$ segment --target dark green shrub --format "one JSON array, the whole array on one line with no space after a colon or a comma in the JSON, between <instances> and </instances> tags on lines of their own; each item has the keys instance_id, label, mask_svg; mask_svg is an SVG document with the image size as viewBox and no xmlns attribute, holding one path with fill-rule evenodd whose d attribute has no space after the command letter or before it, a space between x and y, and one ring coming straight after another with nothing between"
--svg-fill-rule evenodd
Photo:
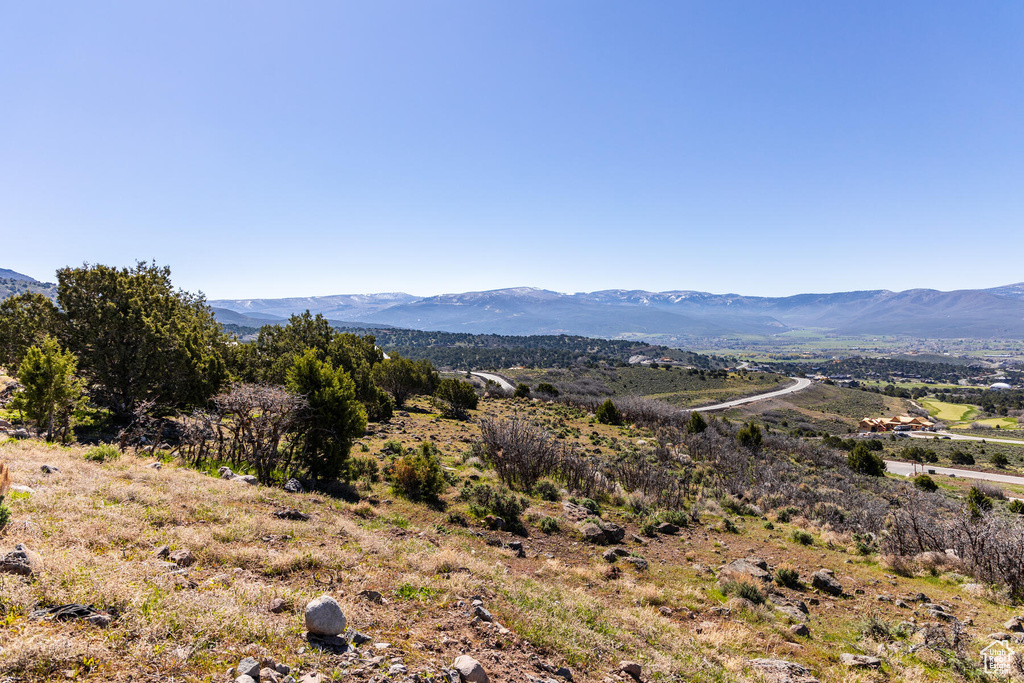
<instances>
[{"instance_id":1,"label":"dark green shrub","mask_svg":"<svg viewBox=\"0 0 1024 683\"><path fill-rule=\"evenodd\" d=\"M993 506L992 499L988 496L977 486L972 486L967 495L967 507L973 517L980 517L983 513L991 510Z\"/></svg>"},{"instance_id":2,"label":"dark green shrub","mask_svg":"<svg viewBox=\"0 0 1024 683\"><path fill-rule=\"evenodd\" d=\"M516 387L513 395L517 398L528 398L531 393L530 387L524 383L519 383Z\"/></svg>"},{"instance_id":3,"label":"dark green shrub","mask_svg":"<svg viewBox=\"0 0 1024 683\"><path fill-rule=\"evenodd\" d=\"M541 480L534 486L534 492L543 500L551 502L556 502L561 500L561 494L557 485L549 480Z\"/></svg>"},{"instance_id":4,"label":"dark green shrub","mask_svg":"<svg viewBox=\"0 0 1024 683\"><path fill-rule=\"evenodd\" d=\"M559 396L559 392L551 383L542 382L537 385L536 390L537 393L545 394L550 396L555 397Z\"/></svg>"},{"instance_id":5,"label":"dark green shrub","mask_svg":"<svg viewBox=\"0 0 1024 683\"><path fill-rule=\"evenodd\" d=\"M392 467L390 476L395 493L412 500L435 499L444 491L445 483L436 447L430 442L424 442L418 450L397 460Z\"/></svg>"},{"instance_id":6,"label":"dark green shrub","mask_svg":"<svg viewBox=\"0 0 1024 683\"><path fill-rule=\"evenodd\" d=\"M399 455L403 453L404 449L401 443L396 440L389 440L384 442L381 449L381 453L393 455Z\"/></svg>"},{"instance_id":7,"label":"dark green shrub","mask_svg":"<svg viewBox=\"0 0 1024 683\"><path fill-rule=\"evenodd\" d=\"M608 399L598 407L595 414L598 421L605 424L614 425L622 425L622 415L611 399Z\"/></svg>"},{"instance_id":8,"label":"dark green shrub","mask_svg":"<svg viewBox=\"0 0 1024 683\"><path fill-rule=\"evenodd\" d=\"M863 443L859 443L850 453L847 458L847 464L849 468L858 473L870 476L882 476L886 470L886 466L883 459L878 455L868 450Z\"/></svg>"},{"instance_id":9,"label":"dark green shrub","mask_svg":"<svg viewBox=\"0 0 1024 683\"><path fill-rule=\"evenodd\" d=\"M1007 506L1007 510L1011 513L1016 514L1024 514L1024 501L1017 499L1013 499L1015 500L1011 500Z\"/></svg>"},{"instance_id":10,"label":"dark green shrub","mask_svg":"<svg viewBox=\"0 0 1024 683\"><path fill-rule=\"evenodd\" d=\"M10 521L11 515L11 511L4 503L4 497L0 495L0 530L7 526Z\"/></svg>"},{"instance_id":11,"label":"dark green shrub","mask_svg":"<svg viewBox=\"0 0 1024 683\"><path fill-rule=\"evenodd\" d=\"M574 504L579 505L587 509L600 518L601 512L599 504L595 501L589 498L583 498L571 497L570 502Z\"/></svg>"},{"instance_id":12,"label":"dark green shrub","mask_svg":"<svg viewBox=\"0 0 1024 683\"><path fill-rule=\"evenodd\" d=\"M351 458L349 462L349 475L352 480L364 480L368 482L376 482L380 480L380 469L378 461L372 457L363 457L357 456Z\"/></svg>"},{"instance_id":13,"label":"dark green shrub","mask_svg":"<svg viewBox=\"0 0 1024 683\"><path fill-rule=\"evenodd\" d=\"M684 527L688 526L689 520L685 511L679 510L666 510L659 513L655 519L659 522L666 522L679 527Z\"/></svg>"},{"instance_id":14,"label":"dark green shrub","mask_svg":"<svg viewBox=\"0 0 1024 683\"><path fill-rule=\"evenodd\" d=\"M795 569L785 567L777 569L774 579L778 585L795 589L799 588L802 585L799 579L799 574Z\"/></svg>"},{"instance_id":15,"label":"dark green shrub","mask_svg":"<svg viewBox=\"0 0 1024 683\"><path fill-rule=\"evenodd\" d=\"M763 592L756 586L746 581L729 581L722 586L721 590L724 595L731 595L748 600L756 605L764 603L766 598Z\"/></svg>"},{"instance_id":16,"label":"dark green shrub","mask_svg":"<svg viewBox=\"0 0 1024 683\"><path fill-rule=\"evenodd\" d=\"M548 534L557 533L560 528L558 520L554 517L546 516L540 520L538 527L543 533Z\"/></svg>"},{"instance_id":17,"label":"dark green shrub","mask_svg":"<svg viewBox=\"0 0 1024 683\"><path fill-rule=\"evenodd\" d=\"M752 423L748 423L737 432L737 441L739 445L750 450L757 450L763 444L763 436L759 426Z\"/></svg>"},{"instance_id":18,"label":"dark green shrub","mask_svg":"<svg viewBox=\"0 0 1024 683\"><path fill-rule=\"evenodd\" d=\"M707 427L707 424L703 417L698 412L694 411L690 413L690 417L687 426L687 432L691 434L701 433L705 431Z\"/></svg>"},{"instance_id":19,"label":"dark green shrub","mask_svg":"<svg viewBox=\"0 0 1024 683\"><path fill-rule=\"evenodd\" d=\"M957 465L975 465L975 459L971 454L958 450L954 450L950 456L951 463Z\"/></svg>"},{"instance_id":20,"label":"dark green shrub","mask_svg":"<svg viewBox=\"0 0 1024 683\"><path fill-rule=\"evenodd\" d=\"M739 529L734 522L728 518L723 518L721 526L723 531L727 533L732 533L736 534L740 533Z\"/></svg>"},{"instance_id":21,"label":"dark green shrub","mask_svg":"<svg viewBox=\"0 0 1024 683\"><path fill-rule=\"evenodd\" d=\"M774 530L775 528L774 524L770 521L766 521L763 525L763 527L767 530Z\"/></svg>"},{"instance_id":22,"label":"dark green shrub","mask_svg":"<svg viewBox=\"0 0 1024 683\"><path fill-rule=\"evenodd\" d=\"M656 526L657 524L656 520L652 518L648 518L640 525L639 530L641 535L652 538L657 536Z\"/></svg>"},{"instance_id":23,"label":"dark green shrub","mask_svg":"<svg viewBox=\"0 0 1024 683\"><path fill-rule=\"evenodd\" d=\"M796 542L802 545L809 546L813 544L814 540L813 536L809 533L798 529L794 529L791 533L791 539Z\"/></svg>"},{"instance_id":24,"label":"dark green shrub","mask_svg":"<svg viewBox=\"0 0 1024 683\"><path fill-rule=\"evenodd\" d=\"M469 523L465 515L457 511L451 511L445 516L448 523L456 526L467 527Z\"/></svg>"},{"instance_id":25,"label":"dark green shrub","mask_svg":"<svg viewBox=\"0 0 1024 683\"><path fill-rule=\"evenodd\" d=\"M916 487L924 491L933 492L937 490L938 486L931 477L926 474L920 474L912 479L913 482Z\"/></svg>"},{"instance_id":26,"label":"dark green shrub","mask_svg":"<svg viewBox=\"0 0 1024 683\"><path fill-rule=\"evenodd\" d=\"M464 419L468 415L468 410L477 408L479 399L472 385L467 382L452 378L447 378L440 381L434 393L435 403L445 417L457 419Z\"/></svg>"},{"instance_id":27,"label":"dark green shrub","mask_svg":"<svg viewBox=\"0 0 1024 683\"><path fill-rule=\"evenodd\" d=\"M996 453L991 457L990 462L993 466L1000 469L1005 468L1009 465L1009 459L1004 454L1000 453Z\"/></svg>"},{"instance_id":28,"label":"dark green shrub","mask_svg":"<svg viewBox=\"0 0 1024 683\"><path fill-rule=\"evenodd\" d=\"M776 512L777 521L785 523L790 522L792 518L801 514L801 509L791 506L785 508Z\"/></svg>"},{"instance_id":29,"label":"dark green shrub","mask_svg":"<svg viewBox=\"0 0 1024 683\"><path fill-rule=\"evenodd\" d=\"M492 514L503 519L507 529L521 532L523 528L520 516L529 506L529 500L521 496L517 496L510 490L502 486L495 488L485 484L473 484L466 482L459 496L470 503L470 513L479 518Z\"/></svg>"}]
</instances>

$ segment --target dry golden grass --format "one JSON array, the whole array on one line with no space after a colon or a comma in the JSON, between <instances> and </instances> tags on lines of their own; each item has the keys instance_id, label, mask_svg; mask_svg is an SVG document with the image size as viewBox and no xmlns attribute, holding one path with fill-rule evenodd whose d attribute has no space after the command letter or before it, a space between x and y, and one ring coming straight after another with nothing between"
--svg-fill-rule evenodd
<instances>
[{"instance_id":1,"label":"dry golden grass","mask_svg":"<svg viewBox=\"0 0 1024 683\"><path fill-rule=\"evenodd\" d=\"M341 659L307 646L300 612L307 601L327 591L340 602L353 627L392 645L386 655L403 657L412 672L445 664L460 652L490 653L507 665L491 676L495 682L522 680L532 655L573 666L576 681L601 681L621 658L642 661L647 680L758 680L746 663L754 657L777 656L807 664L820 680L854 680L837 662L838 653L859 648L858 621L875 608L874 593L904 594L917 590L959 606L961 616L974 618L979 634L996 630L1011 612L1004 606L969 597L957 586L934 577L890 578L886 569L847 552L848 537L823 530L821 543L807 548L787 540L791 529L809 525L801 519L770 532L755 518L741 519L742 536L711 529L723 511L713 499L702 502L708 524L629 548L649 559L650 571L637 571L620 560L613 576L598 549L581 542L568 525L552 537L535 532L525 540L529 556L523 560L466 529L445 526L445 512L394 498L381 482L369 492L380 503L347 503L318 493L297 494L225 481L170 464L158 470L131 455L103 463L85 461L83 450L22 442L0 443L0 459L9 463L14 483L31 486L35 493L9 499L14 521L0 533L0 552L22 543L41 554L43 569L32 581L4 575L0 606L0 675L25 680L78 678L97 680L221 680L242 655L270 656L302 671L341 672ZM820 566L831 567L848 589L865 588L868 594L845 600L826 599L812 610L812 639L795 640L787 631L788 619L766 607L726 613L712 572L689 565L713 567L749 554L764 557L772 566L790 565L805 579ZM465 477L470 469L459 456L475 433L472 424L434 421L432 415L413 412L400 427L366 441L373 456L384 439L399 439L406 447L428 438L441 445L447 463ZM75 622L51 623L27 618L32 608L78 601L117 610L120 615L107 630ZM488 608L516 637L503 640L470 626L458 600L484 595ZM893 657L890 671L910 681L944 680L930 663ZM198 562L183 572L153 555L158 546L191 549ZM280 520L271 513L282 507L295 507L311 516L308 522ZM365 588L382 592L389 604L375 605L356 595ZM536 515L559 515L559 505L534 500ZM276 615L266 609L273 598L283 598L290 609ZM635 532L635 523L609 509L606 514ZM484 401L486 410L501 412L507 404ZM59 466L59 474L41 474L43 463Z\"/></svg>"}]
</instances>

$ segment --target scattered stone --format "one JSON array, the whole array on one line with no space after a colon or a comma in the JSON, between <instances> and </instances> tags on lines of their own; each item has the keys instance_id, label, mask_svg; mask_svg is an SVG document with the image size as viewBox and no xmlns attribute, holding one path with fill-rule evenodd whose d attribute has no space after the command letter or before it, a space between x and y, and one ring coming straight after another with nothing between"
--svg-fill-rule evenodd
<instances>
[{"instance_id":1,"label":"scattered stone","mask_svg":"<svg viewBox=\"0 0 1024 683\"><path fill-rule=\"evenodd\" d=\"M372 603L380 605L388 603L378 591L366 589L357 593L357 595L366 599Z\"/></svg>"},{"instance_id":2,"label":"scattered stone","mask_svg":"<svg viewBox=\"0 0 1024 683\"><path fill-rule=\"evenodd\" d=\"M158 470L162 469L162 463L160 462L154 462L147 466L147 467Z\"/></svg>"},{"instance_id":3,"label":"scattered stone","mask_svg":"<svg viewBox=\"0 0 1024 683\"><path fill-rule=\"evenodd\" d=\"M526 558L525 550L521 541L510 541L507 545L508 548L516 553L516 558Z\"/></svg>"},{"instance_id":4,"label":"scattered stone","mask_svg":"<svg viewBox=\"0 0 1024 683\"><path fill-rule=\"evenodd\" d=\"M817 679L810 675L810 671L804 666L786 660L762 658L753 660L749 663L769 681L773 683L818 683Z\"/></svg>"},{"instance_id":5,"label":"scattered stone","mask_svg":"<svg viewBox=\"0 0 1024 683\"><path fill-rule=\"evenodd\" d=\"M997 632L986 635L989 640L1006 641L1010 640L1012 638L1011 634L1004 632Z\"/></svg>"},{"instance_id":6,"label":"scattered stone","mask_svg":"<svg viewBox=\"0 0 1024 683\"><path fill-rule=\"evenodd\" d=\"M893 597L886 595L877 595L875 599L879 602L889 603L893 603Z\"/></svg>"},{"instance_id":7,"label":"scattered stone","mask_svg":"<svg viewBox=\"0 0 1024 683\"><path fill-rule=\"evenodd\" d=\"M666 606L659 606L659 612L664 616L673 616L673 610Z\"/></svg>"},{"instance_id":8,"label":"scattered stone","mask_svg":"<svg viewBox=\"0 0 1024 683\"><path fill-rule=\"evenodd\" d=\"M28 494L32 494L36 492L30 487L23 485L13 485L9 488L13 492Z\"/></svg>"},{"instance_id":9,"label":"scattered stone","mask_svg":"<svg viewBox=\"0 0 1024 683\"><path fill-rule=\"evenodd\" d=\"M473 610L473 617L489 623L493 622L493 617L489 611L485 609L482 605L476 605Z\"/></svg>"},{"instance_id":10,"label":"scattered stone","mask_svg":"<svg viewBox=\"0 0 1024 683\"><path fill-rule=\"evenodd\" d=\"M632 677L639 682L642 672L641 666L638 663L630 661L619 661L619 672L630 675Z\"/></svg>"},{"instance_id":11,"label":"scattered stone","mask_svg":"<svg viewBox=\"0 0 1024 683\"><path fill-rule=\"evenodd\" d=\"M632 565L639 571L646 571L649 566L647 561L645 558L638 556L625 557L624 561Z\"/></svg>"},{"instance_id":12,"label":"scattered stone","mask_svg":"<svg viewBox=\"0 0 1024 683\"><path fill-rule=\"evenodd\" d=\"M286 492L295 493L303 493L304 489L301 483L296 479L290 477L283 487Z\"/></svg>"},{"instance_id":13,"label":"scattered stone","mask_svg":"<svg viewBox=\"0 0 1024 683\"><path fill-rule=\"evenodd\" d=\"M30 433L24 428L19 428L9 433L11 437L17 439L26 439L30 438ZM59 471L55 467L54 470Z\"/></svg>"},{"instance_id":14,"label":"scattered stone","mask_svg":"<svg viewBox=\"0 0 1024 683\"><path fill-rule=\"evenodd\" d=\"M602 555L602 557L606 562L613 563L618 559L619 555L612 549L607 549Z\"/></svg>"},{"instance_id":15,"label":"scattered stone","mask_svg":"<svg viewBox=\"0 0 1024 683\"><path fill-rule=\"evenodd\" d=\"M304 619L306 629L312 634L319 636L336 636L344 632L346 627L346 618L339 604L331 596L324 595L308 603L305 608Z\"/></svg>"},{"instance_id":16,"label":"scattered stone","mask_svg":"<svg viewBox=\"0 0 1024 683\"><path fill-rule=\"evenodd\" d=\"M910 605L902 600L896 600L894 603L895 606L899 608L910 608Z\"/></svg>"},{"instance_id":17,"label":"scattered stone","mask_svg":"<svg viewBox=\"0 0 1024 683\"><path fill-rule=\"evenodd\" d=\"M167 559L170 554L170 549L168 545L163 545L154 550L154 556L159 559Z\"/></svg>"},{"instance_id":18,"label":"scattered stone","mask_svg":"<svg viewBox=\"0 0 1024 683\"><path fill-rule=\"evenodd\" d=\"M40 469L44 474L59 473L60 471L59 467L43 464Z\"/></svg>"},{"instance_id":19,"label":"scattered stone","mask_svg":"<svg viewBox=\"0 0 1024 683\"><path fill-rule=\"evenodd\" d=\"M833 573L829 570L822 569L812 575L811 580L811 586L831 595L840 596L843 594L843 586L834 578Z\"/></svg>"},{"instance_id":20,"label":"scattered stone","mask_svg":"<svg viewBox=\"0 0 1024 683\"><path fill-rule=\"evenodd\" d=\"M269 611L276 614L284 612L287 608L287 605L285 600L279 597L273 599L270 603L269 607Z\"/></svg>"},{"instance_id":21,"label":"scattered stone","mask_svg":"<svg viewBox=\"0 0 1024 683\"><path fill-rule=\"evenodd\" d=\"M467 655L461 655L453 661L453 667L458 673L463 683L489 683L489 679L480 662Z\"/></svg>"},{"instance_id":22,"label":"scattered stone","mask_svg":"<svg viewBox=\"0 0 1024 683\"><path fill-rule=\"evenodd\" d=\"M758 558L746 558L734 560L721 569L718 580L720 586L731 581L745 582L757 584L757 582L768 584L772 582L772 576L767 570L767 562ZM750 579L754 579L753 583Z\"/></svg>"},{"instance_id":23,"label":"scattered stone","mask_svg":"<svg viewBox=\"0 0 1024 683\"><path fill-rule=\"evenodd\" d=\"M117 613L98 611L94 606L76 603L72 603L54 607L38 609L30 613L30 618L48 621L55 620L59 621L84 620L102 628L107 627Z\"/></svg>"},{"instance_id":24,"label":"scattered stone","mask_svg":"<svg viewBox=\"0 0 1024 683\"><path fill-rule=\"evenodd\" d=\"M38 573L41 567L41 559L37 553L29 549L24 544L17 544L14 550L4 555L0 560L0 573L14 574L24 576L32 576Z\"/></svg>"},{"instance_id":25,"label":"scattered stone","mask_svg":"<svg viewBox=\"0 0 1024 683\"><path fill-rule=\"evenodd\" d=\"M841 664L853 668L878 668L881 664L881 659L865 655L846 653L840 655Z\"/></svg>"},{"instance_id":26,"label":"scattered stone","mask_svg":"<svg viewBox=\"0 0 1024 683\"><path fill-rule=\"evenodd\" d=\"M304 674L299 680L298 683L322 683L322 676L316 672Z\"/></svg>"},{"instance_id":27,"label":"scattered stone","mask_svg":"<svg viewBox=\"0 0 1024 683\"><path fill-rule=\"evenodd\" d=\"M503 518L492 515L488 515L484 517L484 523L489 529L496 530L501 530L505 527L506 523Z\"/></svg>"},{"instance_id":28,"label":"scattered stone","mask_svg":"<svg viewBox=\"0 0 1024 683\"><path fill-rule=\"evenodd\" d=\"M252 677L247 675L239 675L234 679L234 683L258 683L258 681Z\"/></svg>"},{"instance_id":29,"label":"scattered stone","mask_svg":"<svg viewBox=\"0 0 1024 683\"><path fill-rule=\"evenodd\" d=\"M607 542L612 543L619 543L625 538L625 529L618 525L608 522L601 522L600 527L604 533Z\"/></svg>"},{"instance_id":30,"label":"scattered stone","mask_svg":"<svg viewBox=\"0 0 1024 683\"><path fill-rule=\"evenodd\" d=\"M928 603L932 601L925 594L918 592L920 593L912 594L905 599L910 602Z\"/></svg>"},{"instance_id":31,"label":"scattered stone","mask_svg":"<svg viewBox=\"0 0 1024 683\"><path fill-rule=\"evenodd\" d=\"M605 542L605 535L603 530L598 526L591 522L580 524L578 528L584 539L588 542L600 544Z\"/></svg>"},{"instance_id":32,"label":"scattered stone","mask_svg":"<svg viewBox=\"0 0 1024 683\"><path fill-rule=\"evenodd\" d=\"M1024 621L1018 616L1014 616L1004 624L1004 629L1010 632L1024 632Z\"/></svg>"},{"instance_id":33,"label":"scattered stone","mask_svg":"<svg viewBox=\"0 0 1024 683\"><path fill-rule=\"evenodd\" d=\"M565 511L566 515L571 521L580 522L594 515L587 507L566 501L563 501L563 510Z\"/></svg>"},{"instance_id":34,"label":"scattered stone","mask_svg":"<svg viewBox=\"0 0 1024 683\"><path fill-rule=\"evenodd\" d=\"M355 646L358 646L371 640L370 637L358 631L350 630L346 631L345 638Z\"/></svg>"},{"instance_id":35,"label":"scattered stone","mask_svg":"<svg viewBox=\"0 0 1024 683\"><path fill-rule=\"evenodd\" d=\"M673 535L679 532L679 527L675 525L668 522L664 522L656 525L655 530L659 533L669 535Z\"/></svg>"},{"instance_id":36,"label":"scattered stone","mask_svg":"<svg viewBox=\"0 0 1024 683\"><path fill-rule=\"evenodd\" d=\"M755 606L753 602L743 597L734 597L729 599L726 605L731 611L748 610L753 610Z\"/></svg>"},{"instance_id":37,"label":"scattered stone","mask_svg":"<svg viewBox=\"0 0 1024 683\"><path fill-rule=\"evenodd\" d=\"M790 633L796 636L801 637L808 637L810 633L809 629L806 624L801 623L795 624L789 628Z\"/></svg>"},{"instance_id":38,"label":"scattered stone","mask_svg":"<svg viewBox=\"0 0 1024 683\"><path fill-rule=\"evenodd\" d=\"M567 667L561 667L553 671L554 675L572 682L573 678L571 670Z\"/></svg>"},{"instance_id":39,"label":"scattered stone","mask_svg":"<svg viewBox=\"0 0 1024 683\"><path fill-rule=\"evenodd\" d=\"M196 559L190 550L186 549L180 549L169 554L168 559L180 567L188 567L195 563Z\"/></svg>"},{"instance_id":40,"label":"scattered stone","mask_svg":"<svg viewBox=\"0 0 1024 683\"><path fill-rule=\"evenodd\" d=\"M255 679L258 679L260 674L260 664L254 657L246 657L240 661L235 671L240 675L244 675L249 676Z\"/></svg>"},{"instance_id":41,"label":"scattered stone","mask_svg":"<svg viewBox=\"0 0 1024 683\"><path fill-rule=\"evenodd\" d=\"M303 513L295 508L284 508L273 513L274 516L280 519L284 519L298 521L309 521L309 515Z\"/></svg>"}]
</instances>

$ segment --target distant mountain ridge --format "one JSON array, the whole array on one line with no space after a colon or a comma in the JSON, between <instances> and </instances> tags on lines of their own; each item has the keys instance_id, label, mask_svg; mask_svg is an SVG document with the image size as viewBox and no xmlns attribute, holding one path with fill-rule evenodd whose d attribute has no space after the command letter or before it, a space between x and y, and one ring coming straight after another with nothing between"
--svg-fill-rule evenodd
<instances>
[{"instance_id":1,"label":"distant mountain ridge","mask_svg":"<svg viewBox=\"0 0 1024 683\"><path fill-rule=\"evenodd\" d=\"M569 294L528 287L417 297L402 293L342 295L283 299L236 300L213 300L210 305L250 316L286 316L306 310L371 326L377 324L413 329L521 335L540 334L573 334L601 337L635 336L652 338L664 335L691 338L743 335L772 335L795 329L814 328L845 335L899 335L942 338L1024 338L1024 282L990 289L944 292L925 288L902 291L874 290L821 294L813 293L782 297L762 297L689 291L606 290Z\"/></svg>"}]
</instances>

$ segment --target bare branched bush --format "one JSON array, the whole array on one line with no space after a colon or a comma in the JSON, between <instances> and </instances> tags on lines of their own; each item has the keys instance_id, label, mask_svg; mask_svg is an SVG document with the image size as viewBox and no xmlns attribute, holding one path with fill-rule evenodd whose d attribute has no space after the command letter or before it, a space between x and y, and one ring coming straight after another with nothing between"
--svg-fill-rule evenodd
<instances>
[{"instance_id":1,"label":"bare branched bush","mask_svg":"<svg viewBox=\"0 0 1024 683\"><path fill-rule=\"evenodd\" d=\"M486 418L480 421L482 440L486 448L488 460L494 468L499 478L506 486L518 491L531 491L538 480L553 473L559 460L558 448L550 434L515 415L509 420Z\"/></svg>"},{"instance_id":2,"label":"bare branched bush","mask_svg":"<svg viewBox=\"0 0 1024 683\"><path fill-rule=\"evenodd\" d=\"M252 467L260 483L271 483L275 469L279 467L287 468L288 463L286 454L281 451L281 443L287 432L299 419L306 404L303 399L288 392L283 387L251 384L236 384L228 392L215 397L214 402L225 421L234 455Z\"/></svg>"}]
</instances>

